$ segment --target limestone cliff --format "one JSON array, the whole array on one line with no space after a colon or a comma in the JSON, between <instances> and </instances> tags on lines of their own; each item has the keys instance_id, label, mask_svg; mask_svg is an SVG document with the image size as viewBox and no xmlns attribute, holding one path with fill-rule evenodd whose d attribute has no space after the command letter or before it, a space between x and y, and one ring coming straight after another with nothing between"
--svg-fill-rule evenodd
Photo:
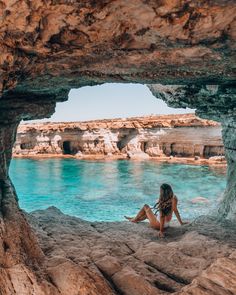
<instances>
[{"instance_id":1,"label":"limestone cliff","mask_svg":"<svg viewBox=\"0 0 236 295\"><path fill-rule=\"evenodd\" d=\"M161 97L171 105L195 107L200 116L221 121L223 130L223 139L228 166L227 187L220 215L224 217L235 218L236 210L236 131L235 58L235 42L236 38L235 21L236 4L234 0L198 0L194 1L182 0L129 0L105 0L97 1L55 0L51 1L35 0L0 0L0 183L0 260L1 284L8 289L3 290L2 294L58 294L57 284L52 281L53 266L50 278L42 265L42 253L31 230L18 206L16 193L8 175L8 171L17 127L21 119L28 119L48 117L54 112L56 102L66 100L70 89L87 85L92 85L107 82L124 82L149 83L154 94ZM93 286L89 294L101 294L102 287L98 290ZM157 82L171 86L156 85Z\"/></svg>"},{"instance_id":2,"label":"limestone cliff","mask_svg":"<svg viewBox=\"0 0 236 295\"><path fill-rule=\"evenodd\" d=\"M142 117L123 119L102 120L83 122L61 123L47 123L21 124L18 129L16 141L13 150L13 156L68 155L74 155L78 157L89 156L96 156L101 155L144 159L150 157L156 157L160 158L172 156L179 157L190 157L211 158L218 157L221 161L224 154L223 143L221 137L221 128L219 124L213 121L205 120L199 118L192 114L185 115L173 115Z\"/></svg>"}]
</instances>

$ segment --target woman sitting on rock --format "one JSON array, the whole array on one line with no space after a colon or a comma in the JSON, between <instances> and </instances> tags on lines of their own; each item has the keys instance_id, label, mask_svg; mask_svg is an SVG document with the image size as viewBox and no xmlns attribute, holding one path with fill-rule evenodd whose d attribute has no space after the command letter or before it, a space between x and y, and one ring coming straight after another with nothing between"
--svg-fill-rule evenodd
<instances>
[{"instance_id":1,"label":"woman sitting on rock","mask_svg":"<svg viewBox=\"0 0 236 295\"><path fill-rule=\"evenodd\" d=\"M177 208L178 199L174 194L172 189L170 185L165 183L160 186L160 196L158 201L153 208L146 204L143 207L134 218L124 216L125 218L132 222L136 223L144 220L148 219L151 227L159 230L159 237L164 237L164 228L167 228L172 218L173 212L174 212L178 220L181 225L186 224L188 222L183 222L180 216L179 212ZM158 210L160 214L160 218L157 215ZM152 210L152 209L154 209L154 214Z\"/></svg>"}]
</instances>

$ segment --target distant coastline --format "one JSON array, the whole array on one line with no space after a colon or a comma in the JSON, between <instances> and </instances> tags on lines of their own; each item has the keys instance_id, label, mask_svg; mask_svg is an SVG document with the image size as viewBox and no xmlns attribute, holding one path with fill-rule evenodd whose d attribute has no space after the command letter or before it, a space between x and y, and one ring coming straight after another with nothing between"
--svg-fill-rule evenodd
<instances>
[{"instance_id":1,"label":"distant coastline","mask_svg":"<svg viewBox=\"0 0 236 295\"><path fill-rule=\"evenodd\" d=\"M221 137L221 127L219 123L213 121L200 119L193 114L182 114L180 115L173 115L151 116L113 119L107 120L97 120L81 122L70 122L52 123L50 122L21 124L18 129L16 142L13 151L13 157L18 158L61 158L76 158L90 160L116 160L120 159L143 160L152 160L160 162L177 163L186 163L200 165L226 165L223 144Z\"/></svg>"}]
</instances>

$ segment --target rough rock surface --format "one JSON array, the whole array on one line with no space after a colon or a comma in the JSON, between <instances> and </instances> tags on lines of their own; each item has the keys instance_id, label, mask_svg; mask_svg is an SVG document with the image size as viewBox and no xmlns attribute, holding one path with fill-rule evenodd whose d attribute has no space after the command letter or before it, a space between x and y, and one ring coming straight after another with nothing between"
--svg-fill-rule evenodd
<instances>
[{"instance_id":1,"label":"rough rock surface","mask_svg":"<svg viewBox=\"0 0 236 295\"><path fill-rule=\"evenodd\" d=\"M208 85L204 86L188 85L150 85L151 92L158 97L162 97L170 106L183 106L181 107L189 106L196 109L196 113L202 117L209 118L220 121L222 125L222 134L228 167L227 180L227 187L225 193L225 197L222 203L219 213L222 218L227 217L232 219L236 219L236 142L236 83L226 87L223 85Z\"/></svg>"},{"instance_id":2,"label":"rough rock surface","mask_svg":"<svg viewBox=\"0 0 236 295\"><path fill-rule=\"evenodd\" d=\"M221 225L213 219L204 219L200 218L188 226L179 227L174 220L171 227L166 231L166 238L162 240L158 239L156 230L151 229L146 222L135 224L127 222L105 223L99 223L89 222L63 214L53 206L48 209L41 211L36 211L28 217L38 236L43 252L47 258L48 272L51 279L64 295L64 290L71 290L70 294L78 294L73 290L78 290L87 280L86 274L98 281L103 283L102 287L107 289L107 294L140 295L179 294L191 294L195 295L202 294L216 295L223 294L233 295L236 291L236 233L234 225ZM66 268L70 269L71 274L70 278L62 274ZM79 281L75 281L77 273L82 274Z\"/></svg>"},{"instance_id":3,"label":"rough rock surface","mask_svg":"<svg viewBox=\"0 0 236 295\"><path fill-rule=\"evenodd\" d=\"M0 169L0 270L5 275L5 281L10 282L14 272L20 294L27 294L29 288L36 288L34 292L39 295L42 289L45 294L52 294L55 287L43 277L43 266L38 265L42 260L42 254L31 231L18 207L16 193L8 175L8 169L17 126L21 119L41 118L50 116L54 111L56 102L66 100L70 88L107 82L123 82L176 84L175 89L162 90L164 100L175 106L196 106L199 114L207 118L222 121L223 138L228 166L228 182L224 201L220 212L220 216L234 218L236 213L236 131L235 105L236 100L235 89L235 41L236 37L235 22L236 5L234 0L189 1L185 0L163 1L143 0L111 0L93 1L57 0L53 1L1 0L0 5ZM16 274L20 265L27 270L21 280ZM8 293L15 293L12 288ZM159 95L159 90L154 92Z\"/></svg>"},{"instance_id":4,"label":"rough rock surface","mask_svg":"<svg viewBox=\"0 0 236 295\"><path fill-rule=\"evenodd\" d=\"M2 0L0 10L2 17L0 21L1 29L1 56L0 65L2 80L0 89L4 91L10 88L20 92L24 90L43 92L42 90L55 93L55 87L60 80L62 87L77 87L84 84L108 81L160 82L168 83L197 82L228 83L232 81L234 68L235 15L236 9L234 1L214 0L209 2L204 0L192 1L156 1L132 0L128 2L124 0L82 1L48 1L36 0L32 2L26 1L12 1Z\"/></svg>"},{"instance_id":5,"label":"rough rock surface","mask_svg":"<svg viewBox=\"0 0 236 295\"><path fill-rule=\"evenodd\" d=\"M161 116L141 117L125 119L100 120L84 122L60 123L21 124L18 129L16 141L13 150L13 156L74 155L81 158L85 156L95 157L101 155L108 157L113 156L135 158L152 157L163 158L168 156L185 157L193 157L204 158L223 161L224 152L223 143L221 137L221 128L219 124L215 122L198 118L192 114L185 115L169 115Z\"/></svg>"}]
</instances>

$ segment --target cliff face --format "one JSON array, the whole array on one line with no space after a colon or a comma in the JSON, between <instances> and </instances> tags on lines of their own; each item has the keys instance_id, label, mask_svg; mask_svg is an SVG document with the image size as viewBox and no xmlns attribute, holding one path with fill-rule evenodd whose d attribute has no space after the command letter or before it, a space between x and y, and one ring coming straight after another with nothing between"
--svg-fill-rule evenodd
<instances>
[{"instance_id":1,"label":"cliff face","mask_svg":"<svg viewBox=\"0 0 236 295\"><path fill-rule=\"evenodd\" d=\"M43 293L54 294L48 288L57 288L46 280L35 279L35 269L44 269L39 264L41 253L35 238L18 206L16 193L8 175L8 170L17 127L21 119L28 119L48 117L54 112L56 102L66 100L70 89L78 87L106 82L124 82L149 83L153 93L174 106L194 106L202 117L218 120L222 123L225 151L228 164L228 183L220 215L226 217L234 218L236 210L236 131L236 105L234 64L235 52L235 19L236 5L234 0L161 1L145 0L111 0L93 1L58 0L53 1L1 0L0 5L0 170L0 269L9 285L6 294L15 294L14 286L18 286L19 293L23 295L28 285L29 290L38 289L34 293L40 294L38 286L44 284ZM20 266L24 267L20 277L16 276ZM155 83L171 84L176 86L160 86ZM93 294L102 294L95 290Z\"/></svg>"},{"instance_id":2,"label":"cliff face","mask_svg":"<svg viewBox=\"0 0 236 295\"><path fill-rule=\"evenodd\" d=\"M166 157L170 156L183 157L196 157L207 158L224 155L223 143L221 137L221 126L215 122L207 120L203 120L193 115L168 115L166 116L156 116L124 119L102 120L85 122L69 123L52 123L30 124L21 124L18 129L16 141L13 150L13 155L17 156L52 155L75 155L81 157L85 155L95 156L98 155L110 156L114 155L118 156L131 158Z\"/></svg>"}]
</instances>

